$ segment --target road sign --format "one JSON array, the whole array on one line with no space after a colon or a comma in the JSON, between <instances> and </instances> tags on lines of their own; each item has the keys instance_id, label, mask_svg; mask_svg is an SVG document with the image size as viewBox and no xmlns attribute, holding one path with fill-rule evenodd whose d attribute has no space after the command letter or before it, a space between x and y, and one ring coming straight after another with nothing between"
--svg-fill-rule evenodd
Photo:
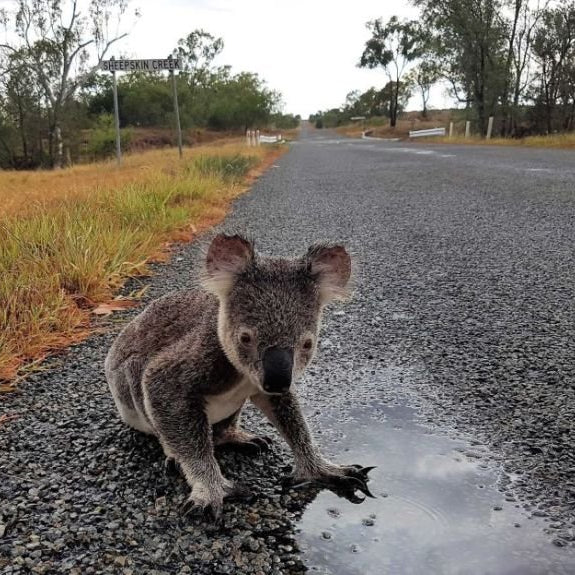
<instances>
[{"instance_id":1,"label":"road sign","mask_svg":"<svg viewBox=\"0 0 575 575\"><path fill-rule=\"evenodd\" d=\"M130 60L128 59L117 59L105 60L101 62L100 66L101 70L113 72L118 71L123 71L127 72L132 71L143 71L180 70L182 67L182 63L181 59L171 58L166 58L164 59Z\"/></svg>"},{"instance_id":2,"label":"road sign","mask_svg":"<svg viewBox=\"0 0 575 575\"><path fill-rule=\"evenodd\" d=\"M116 152L117 164L121 165L121 155L120 132L118 101L116 76L116 72L145 71L151 72L156 71L168 70L172 78L172 84L178 143L179 155L182 159L182 137L177 96L177 85L174 71L182 69L182 60L170 57L162 59L151 59L143 60L117 59L113 58L101 61L100 66L100 70L111 72L113 77L113 88L114 110L116 134Z\"/></svg>"}]
</instances>

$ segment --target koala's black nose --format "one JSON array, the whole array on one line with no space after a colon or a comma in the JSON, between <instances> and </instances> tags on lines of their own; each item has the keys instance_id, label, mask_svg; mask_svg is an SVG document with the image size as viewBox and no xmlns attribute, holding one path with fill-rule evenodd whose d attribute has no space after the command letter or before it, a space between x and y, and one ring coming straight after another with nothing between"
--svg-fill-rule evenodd
<instances>
[{"instance_id":1,"label":"koala's black nose","mask_svg":"<svg viewBox=\"0 0 575 575\"><path fill-rule=\"evenodd\" d=\"M276 347L272 347L267 349L264 353L262 361L264 374L263 383L263 389L269 393L283 393L287 391L291 384L293 364L293 350Z\"/></svg>"}]
</instances>

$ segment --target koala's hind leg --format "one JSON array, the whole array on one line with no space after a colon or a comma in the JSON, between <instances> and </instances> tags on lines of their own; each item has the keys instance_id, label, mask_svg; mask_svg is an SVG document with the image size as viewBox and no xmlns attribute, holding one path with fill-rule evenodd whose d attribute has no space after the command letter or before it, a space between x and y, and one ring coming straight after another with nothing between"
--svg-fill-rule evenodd
<instances>
[{"instance_id":1,"label":"koala's hind leg","mask_svg":"<svg viewBox=\"0 0 575 575\"><path fill-rule=\"evenodd\" d=\"M212 430L205 413L202 398L188 396L184 402L179 395L179 387L170 385L163 381L156 381L148 379L146 383L147 390L145 405L147 414L151 421L167 457L175 459L192 491L184 507L184 512L197 511L209 514L216 520L222 512L223 498L237 495L232 482L223 477L213 452Z\"/></svg>"},{"instance_id":2,"label":"koala's hind leg","mask_svg":"<svg viewBox=\"0 0 575 575\"><path fill-rule=\"evenodd\" d=\"M267 450L272 442L270 438L266 436L258 436L243 430L239 427L241 415L242 407L229 417L213 425L213 441L215 446L226 448L235 448L243 451L257 453Z\"/></svg>"}]
</instances>

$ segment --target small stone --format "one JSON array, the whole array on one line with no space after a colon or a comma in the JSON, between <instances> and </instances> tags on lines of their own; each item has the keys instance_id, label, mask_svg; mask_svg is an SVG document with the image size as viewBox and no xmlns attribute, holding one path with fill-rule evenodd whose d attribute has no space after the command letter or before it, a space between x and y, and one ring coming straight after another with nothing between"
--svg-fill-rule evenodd
<instances>
[{"instance_id":1,"label":"small stone","mask_svg":"<svg viewBox=\"0 0 575 575\"><path fill-rule=\"evenodd\" d=\"M328 540L332 539L332 535L330 532L326 531L325 531L321 533L321 537L326 540Z\"/></svg>"},{"instance_id":2,"label":"small stone","mask_svg":"<svg viewBox=\"0 0 575 575\"><path fill-rule=\"evenodd\" d=\"M495 505L493 508L494 511L500 511L504 508L500 505Z\"/></svg>"},{"instance_id":3,"label":"small stone","mask_svg":"<svg viewBox=\"0 0 575 575\"><path fill-rule=\"evenodd\" d=\"M372 518L366 518L362 520L362 524L365 526L373 526L375 522L374 521Z\"/></svg>"},{"instance_id":4,"label":"small stone","mask_svg":"<svg viewBox=\"0 0 575 575\"><path fill-rule=\"evenodd\" d=\"M247 518L247 520L250 524L255 525L259 523L260 519L259 515L254 513L248 513Z\"/></svg>"}]
</instances>

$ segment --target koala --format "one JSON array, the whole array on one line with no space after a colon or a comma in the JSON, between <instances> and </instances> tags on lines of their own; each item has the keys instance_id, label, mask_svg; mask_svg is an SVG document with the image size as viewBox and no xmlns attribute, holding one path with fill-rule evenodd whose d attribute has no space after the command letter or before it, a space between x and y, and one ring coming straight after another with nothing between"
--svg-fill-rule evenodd
<instances>
[{"instance_id":1,"label":"koala","mask_svg":"<svg viewBox=\"0 0 575 575\"><path fill-rule=\"evenodd\" d=\"M214 446L227 444L265 447L269 441L240 429L240 413L248 399L266 416L291 448L295 462L292 480L299 483L314 482L329 487L353 492L357 489L370 496L367 486L369 467L337 465L323 458L312 439L301 410L294 384L314 357L324 305L347 296L351 272L351 258L342 245L317 245L310 247L304 256L293 260L257 256L251 242L241 236L220 234L215 237L208 248L202 280L203 289L191 289L169 294L153 302L123 329L111 347L105 362L106 378L121 419L135 429L155 436L160 442L168 462L177 462L191 490L183 512L199 512L216 520L221 514L224 499L244 494L245 490L224 477L214 456Z\"/></svg>"}]
</instances>

